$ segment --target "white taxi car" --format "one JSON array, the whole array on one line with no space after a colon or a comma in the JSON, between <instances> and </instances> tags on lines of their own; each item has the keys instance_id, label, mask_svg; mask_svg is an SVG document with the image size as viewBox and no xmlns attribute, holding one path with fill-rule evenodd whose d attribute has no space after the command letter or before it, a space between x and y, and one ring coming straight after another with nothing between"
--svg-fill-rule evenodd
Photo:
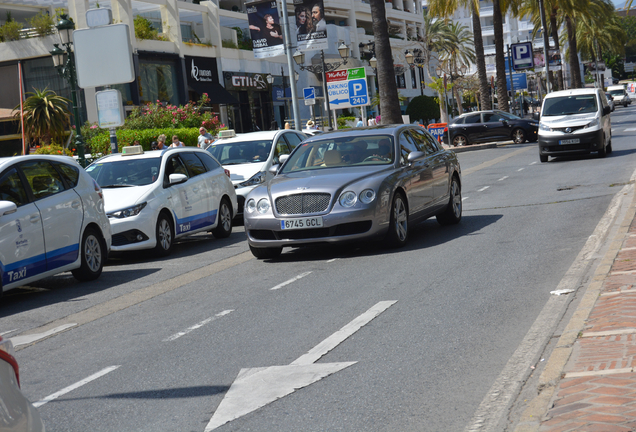
<instances>
[{"instance_id":1,"label":"white taxi car","mask_svg":"<svg viewBox=\"0 0 636 432\"><path fill-rule=\"evenodd\" d=\"M154 248L158 255L165 256L170 254L175 238L209 230L217 238L229 237L232 230L232 219L237 211L237 198L228 174L220 164L204 150L193 147L173 148L144 152L141 146L124 147L122 153L105 156L88 166L86 170L104 190L106 212L110 221L113 234L112 250L119 252Z\"/></svg>"},{"instance_id":2,"label":"white taxi car","mask_svg":"<svg viewBox=\"0 0 636 432\"><path fill-rule=\"evenodd\" d=\"M273 165L279 164L279 156L289 154L300 143L307 138L305 134L291 129L265 131L237 134L232 129L219 132L219 139L206 149L226 168L231 171L231 180L235 187L239 206L239 215L243 213L245 198L254 188L275 176L268 170Z\"/></svg>"},{"instance_id":3,"label":"white taxi car","mask_svg":"<svg viewBox=\"0 0 636 432\"><path fill-rule=\"evenodd\" d=\"M0 159L0 267L2 288L0 293L64 271L71 271L76 278L83 281L96 279L101 273L111 245L110 225L104 210L104 201L101 189L72 158L63 156L28 155Z\"/></svg>"}]
</instances>

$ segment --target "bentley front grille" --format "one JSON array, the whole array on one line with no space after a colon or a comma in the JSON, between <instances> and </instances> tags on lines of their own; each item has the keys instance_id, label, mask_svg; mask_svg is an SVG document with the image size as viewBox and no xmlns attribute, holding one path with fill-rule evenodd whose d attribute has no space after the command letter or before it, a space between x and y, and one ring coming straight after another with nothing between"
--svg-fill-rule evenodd
<instances>
[{"instance_id":1,"label":"bentley front grille","mask_svg":"<svg viewBox=\"0 0 636 432\"><path fill-rule=\"evenodd\" d=\"M292 195L283 196L276 199L275 203L277 212L282 215L294 215L318 213L326 210L329 206L331 195L327 193L304 193Z\"/></svg>"}]
</instances>

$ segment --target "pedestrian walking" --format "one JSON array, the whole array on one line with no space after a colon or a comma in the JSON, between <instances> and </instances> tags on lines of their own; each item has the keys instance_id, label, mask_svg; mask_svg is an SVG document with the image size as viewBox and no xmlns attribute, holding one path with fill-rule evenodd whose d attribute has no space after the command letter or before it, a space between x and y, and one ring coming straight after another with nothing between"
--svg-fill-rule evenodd
<instances>
[{"instance_id":1,"label":"pedestrian walking","mask_svg":"<svg viewBox=\"0 0 636 432\"><path fill-rule=\"evenodd\" d=\"M214 138L203 126L199 130L200 136L199 134L198 141L198 147L204 149L210 144Z\"/></svg>"},{"instance_id":2,"label":"pedestrian walking","mask_svg":"<svg viewBox=\"0 0 636 432\"><path fill-rule=\"evenodd\" d=\"M174 135L172 138L172 143L169 147L173 148L180 147L185 147L185 144L179 140L178 136Z\"/></svg>"},{"instance_id":3,"label":"pedestrian walking","mask_svg":"<svg viewBox=\"0 0 636 432\"><path fill-rule=\"evenodd\" d=\"M357 121L356 127L363 127L364 125L364 124L361 117L359 118L358 119L358 123Z\"/></svg>"}]
</instances>

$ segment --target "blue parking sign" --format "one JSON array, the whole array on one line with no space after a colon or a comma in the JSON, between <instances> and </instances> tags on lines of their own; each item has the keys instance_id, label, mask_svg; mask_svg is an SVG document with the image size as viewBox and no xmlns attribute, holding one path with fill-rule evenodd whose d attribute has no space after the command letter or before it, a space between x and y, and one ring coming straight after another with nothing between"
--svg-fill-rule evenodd
<instances>
[{"instance_id":1,"label":"blue parking sign","mask_svg":"<svg viewBox=\"0 0 636 432\"><path fill-rule=\"evenodd\" d=\"M534 67L533 61L534 57L533 52L532 42L526 42L513 44L511 46L513 65L513 70L522 70L529 69Z\"/></svg>"},{"instance_id":2,"label":"blue parking sign","mask_svg":"<svg viewBox=\"0 0 636 432\"><path fill-rule=\"evenodd\" d=\"M368 104L368 96L366 80L364 79L356 79L352 80L349 80L348 83L349 102L351 106L360 106Z\"/></svg>"}]
</instances>

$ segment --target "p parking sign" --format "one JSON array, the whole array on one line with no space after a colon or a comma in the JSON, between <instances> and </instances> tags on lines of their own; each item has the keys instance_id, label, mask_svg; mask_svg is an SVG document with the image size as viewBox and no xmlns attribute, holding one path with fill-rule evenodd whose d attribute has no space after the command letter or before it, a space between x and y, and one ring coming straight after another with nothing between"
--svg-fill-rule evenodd
<instances>
[{"instance_id":1,"label":"p parking sign","mask_svg":"<svg viewBox=\"0 0 636 432\"><path fill-rule=\"evenodd\" d=\"M513 68L515 71L529 69L534 67L533 60L533 50L531 42L520 43L512 44L511 47L512 52Z\"/></svg>"}]
</instances>

